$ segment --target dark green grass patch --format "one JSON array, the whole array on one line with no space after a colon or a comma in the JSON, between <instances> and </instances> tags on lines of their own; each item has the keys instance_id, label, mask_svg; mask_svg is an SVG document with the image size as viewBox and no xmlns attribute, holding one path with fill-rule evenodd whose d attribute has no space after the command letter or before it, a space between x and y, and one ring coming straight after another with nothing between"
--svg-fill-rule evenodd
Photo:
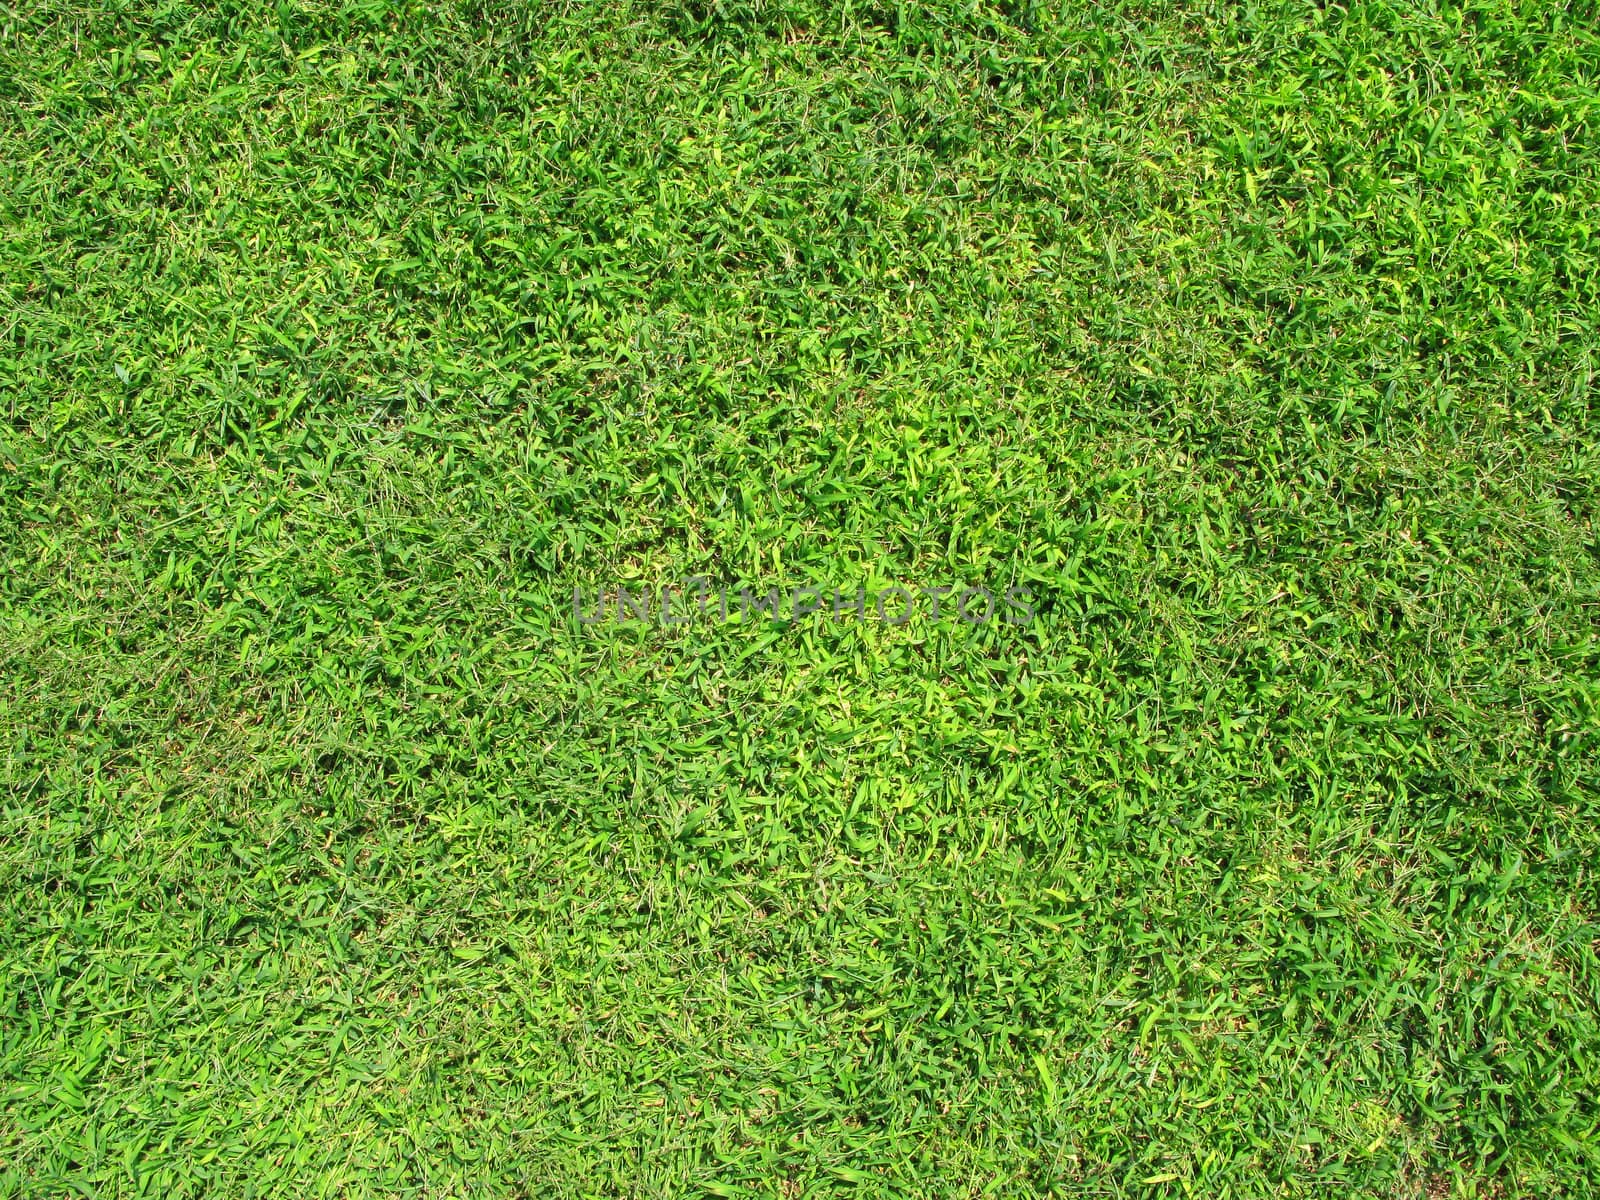
<instances>
[{"instance_id":1,"label":"dark green grass patch","mask_svg":"<svg viewBox=\"0 0 1600 1200\"><path fill-rule=\"evenodd\" d=\"M0 1192L31 1195L1588 1196L1600 1188L1600 712L1597 355L1600 288L1600 14L1591 3L1158 4L484 3L48 3L0 10ZM937 616L576 623L571 598L695 579L737 589L1027 585L1037 610L1026 624Z\"/></svg>"}]
</instances>

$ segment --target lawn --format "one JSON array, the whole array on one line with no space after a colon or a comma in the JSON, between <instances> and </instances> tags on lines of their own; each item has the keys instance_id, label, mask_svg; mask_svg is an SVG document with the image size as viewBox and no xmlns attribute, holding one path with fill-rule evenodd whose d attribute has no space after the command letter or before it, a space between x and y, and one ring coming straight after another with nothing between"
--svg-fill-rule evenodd
<instances>
[{"instance_id":1,"label":"lawn","mask_svg":"<svg viewBox=\"0 0 1600 1200\"><path fill-rule=\"evenodd\" d=\"M1107 0L662 0L234 0L9 0L0 15L0 1186L3 1196L1594 1197L1600 1189L1600 13L1594 0Z\"/></svg>"}]
</instances>

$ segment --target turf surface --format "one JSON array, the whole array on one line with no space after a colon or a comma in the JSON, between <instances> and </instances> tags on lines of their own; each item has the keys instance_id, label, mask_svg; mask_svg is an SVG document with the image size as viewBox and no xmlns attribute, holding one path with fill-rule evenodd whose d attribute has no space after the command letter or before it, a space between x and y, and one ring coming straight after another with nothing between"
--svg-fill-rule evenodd
<instances>
[{"instance_id":1,"label":"turf surface","mask_svg":"<svg viewBox=\"0 0 1600 1200\"><path fill-rule=\"evenodd\" d=\"M934 3L111 2L0 7L0 1193L37 1195L1588 1196L1600 1191L1600 579L1596 363L1600 260L1600 12L1591 0ZM699 578L718 588L1028 587L1035 619L971 624L922 603L906 625L845 615L577 623L571 601Z\"/></svg>"}]
</instances>

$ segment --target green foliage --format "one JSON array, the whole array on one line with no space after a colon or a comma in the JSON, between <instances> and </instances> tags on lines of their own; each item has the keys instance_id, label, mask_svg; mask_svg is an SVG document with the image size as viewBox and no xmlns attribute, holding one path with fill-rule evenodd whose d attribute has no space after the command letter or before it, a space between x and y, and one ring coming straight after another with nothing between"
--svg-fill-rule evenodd
<instances>
[{"instance_id":1,"label":"green foliage","mask_svg":"<svg viewBox=\"0 0 1600 1200\"><path fill-rule=\"evenodd\" d=\"M1590 0L1378 0L1370 4L743 0L526 5L505 0L45 1L0 10L0 1191L42 1195L622 1195L1589 1196L1600 1188L1600 571L1595 367L1600 273L1600 14ZM1028 627L936 620L574 625L570 593L698 577L732 585L1030 584L1040 612Z\"/></svg>"}]
</instances>

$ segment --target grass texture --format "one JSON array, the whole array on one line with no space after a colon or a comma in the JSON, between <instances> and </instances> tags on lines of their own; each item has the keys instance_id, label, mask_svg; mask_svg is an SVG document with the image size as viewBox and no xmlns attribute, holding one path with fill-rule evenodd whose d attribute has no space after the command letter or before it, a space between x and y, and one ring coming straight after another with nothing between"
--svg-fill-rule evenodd
<instances>
[{"instance_id":1,"label":"grass texture","mask_svg":"<svg viewBox=\"0 0 1600 1200\"><path fill-rule=\"evenodd\" d=\"M0 12L0 1193L25 1196L606 1196L1587 1197L1600 1193L1600 422L1600 11L1591 0L707 2L31 0ZM719 587L1028 587L1032 622L807 617L577 624L571 598L698 578Z\"/></svg>"}]
</instances>

